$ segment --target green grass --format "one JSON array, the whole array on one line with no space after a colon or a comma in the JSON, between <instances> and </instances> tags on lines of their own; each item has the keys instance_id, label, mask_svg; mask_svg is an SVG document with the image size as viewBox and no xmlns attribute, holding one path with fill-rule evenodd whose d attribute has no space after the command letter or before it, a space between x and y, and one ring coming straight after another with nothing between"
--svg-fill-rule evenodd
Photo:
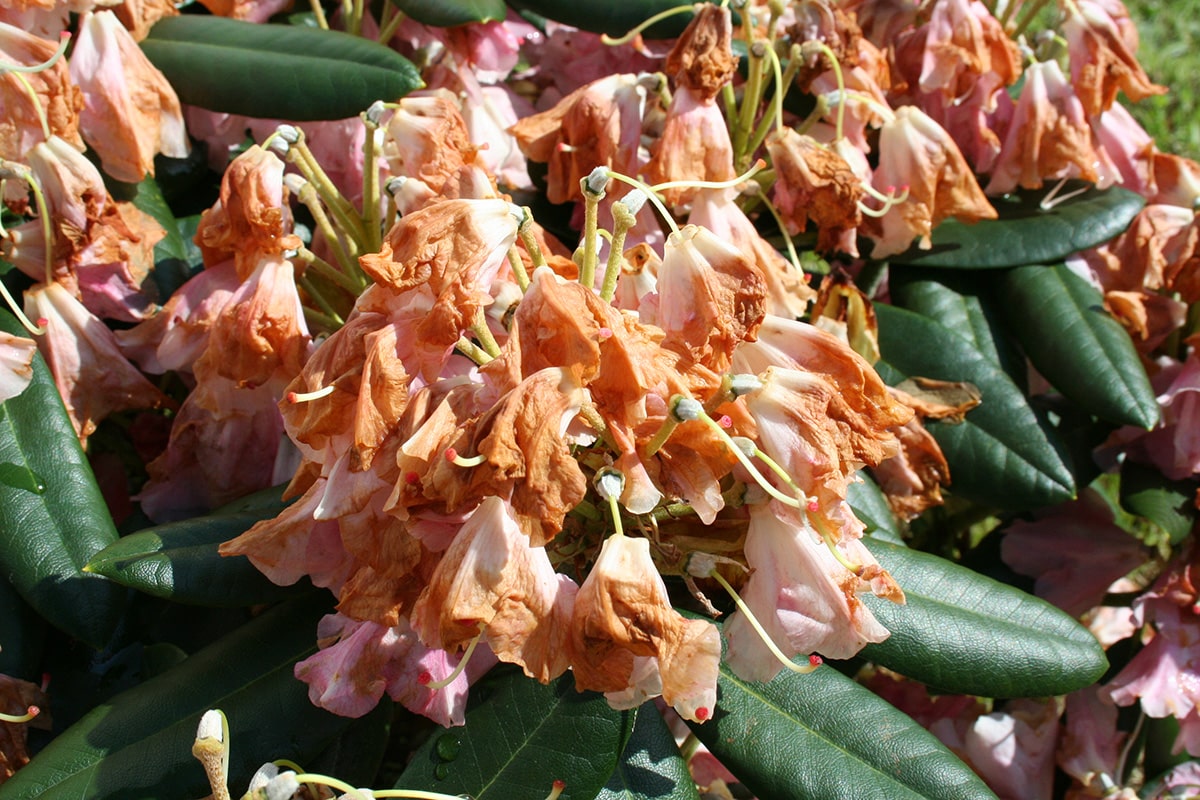
<instances>
[{"instance_id":1,"label":"green grass","mask_svg":"<svg viewBox=\"0 0 1200 800\"><path fill-rule=\"evenodd\" d=\"M1139 61L1152 80L1169 88L1168 94L1151 98L1129 106L1133 114L1156 140L1160 150L1200 160L1200 4L1194 0L1166 3L1161 0L1126 0L1126 6L1138 27L1140 38Z\"/></svg>"}]
</instances>

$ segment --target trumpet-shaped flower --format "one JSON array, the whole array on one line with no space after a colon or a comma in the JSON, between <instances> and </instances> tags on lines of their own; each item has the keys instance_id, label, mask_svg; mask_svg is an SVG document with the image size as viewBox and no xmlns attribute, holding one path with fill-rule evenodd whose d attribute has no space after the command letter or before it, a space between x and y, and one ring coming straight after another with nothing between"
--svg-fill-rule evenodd
<instances>
[{"instance_id":1,"label":"trumpet-shaped flower","mask_svg":"<svg viewBox=\"0 0 1200 800\"><path fill-rule=\"evenodd\" d=\"M149 61L132 37L111 11L86 13L79 25L79 34L69 64L72 80L83 91L84 105L79 124L87 141L98 153L106 173L118 180L135 183L154 173L153 157L159 153L176 158L186 158L189 149L179 100L164 76Z\"/></svg>"}]
</instances>

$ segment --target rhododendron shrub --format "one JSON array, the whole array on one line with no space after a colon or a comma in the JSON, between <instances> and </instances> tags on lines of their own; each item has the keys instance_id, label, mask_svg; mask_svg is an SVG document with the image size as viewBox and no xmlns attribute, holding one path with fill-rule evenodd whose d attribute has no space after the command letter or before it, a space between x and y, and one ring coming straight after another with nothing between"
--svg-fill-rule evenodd
<instances>
[{"instance_id":1,"label":"rhododendron shrub","mask_svg":"<svg viewBox=\"0 0 1200 800\"><path fill-rule=\"evenodd\" d=\"M1137 63L1137 32L1119 0L1039 2L818 0L684 5L533 2L534 14L494 2L397 3L383 4L207 3L182 15L163 3L0 5L0 154L3 392L0 396L0 687L0 797L566 797L1011 798L1176 796L1200 756L1195 428L1198 164L1160 149L1123 106L1165 92Z\"/></svg>"}]
</instances>

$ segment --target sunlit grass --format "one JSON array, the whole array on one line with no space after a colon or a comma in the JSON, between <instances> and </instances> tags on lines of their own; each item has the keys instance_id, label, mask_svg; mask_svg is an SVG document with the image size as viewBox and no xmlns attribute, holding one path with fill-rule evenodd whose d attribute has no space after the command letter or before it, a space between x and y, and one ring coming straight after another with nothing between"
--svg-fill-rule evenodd
<instances>
[{"instance_id":1,"label":"sunlit grass","mask_svg":"<svg viewBox=\"0 0 1200 800\"><path fill-rule=\"evenodd\" d=\"M1165 4L1158 0L1127 0L1126 5L1140 32L1139 60L1152 80L1170 88L1169 94L1151 98L1130 106L1132 112L1159 144L1159 149L1200 160L1200 9L1189 3Z\"/></svg>"}]
</instances>

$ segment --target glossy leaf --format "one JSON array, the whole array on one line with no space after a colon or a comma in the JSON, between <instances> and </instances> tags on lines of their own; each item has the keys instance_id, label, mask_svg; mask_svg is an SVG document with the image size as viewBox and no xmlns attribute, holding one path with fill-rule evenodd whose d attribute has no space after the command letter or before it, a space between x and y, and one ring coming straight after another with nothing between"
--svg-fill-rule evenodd
<instances>
[{"instance_id":1,"label":"glossy leaf","mask_svg":"<svg viewBox=\"0 0 1200 800\"><path fill-rule=\"evenodd\" d=\"M548 795L554 780L566 780L564 800L592 799L612 774L633 725L635 713L612 710L601 694L576 692L570 673L544 686L515 669L501 666L471 688L471 706L466 713L466 726L435 735L417 751L395 787L451 794L468 794L475 800L507 800Z\"/></svg>"},{"instance_id":2,"label":"glossy leaf","mask_svg":"<svg viewBox=\"0 0 1200 800\"><path fill-rule=\"evenodd\" d=\"M659 798L669 798L673 800L699 800L699 793L672 734L662 716L651 703L639 709L631 737L622 754L616 769L595 800L653 800Z\"/></svg>"},{"instance_id":3,"label":"glossy leaf","mask_svg":"<svg viewBox=\"0 0 1200 800\"><path fill-rule=\"evenodd\" d=\"M504 0L390 0L392 4L416 21L428 25L439 27L447 27L477 22L501 21L505 19L507 6Z\"/></svg>"},{"instance_id":4,"label":"glossy leaf","mask_svg":"<svg viewBox=\"0 0 1200 800\"><path fill-rule=\"evenodd\" d=\"M925 729L873 693L827 665L805 675L784 672L766 684L746 682L722 667L717 710L711 721L691 726L698 737L757 797L780 800L857 800L868 797L892 800L981 800L995 797L977 776Z\"/></svg>"},{"instance_id":5,"label":"glossy leaf","mask_svg":"<svg viewBox=\"0 0 1200 800\"><path fill-rule=\"evenodd\" d=\"M1039 205L1051 190L1023 191L1004 198L992 198L1000 218L969 224L950 219L943 221L933 231L931 248L923 250L916 247L888 259L891 263L959 269L990 269L1060 261L1072 253L1098 245L1123 232L1145 202L1139 195L1119 187L1100 190L1092 187L1045 210ZM1085 184L1069 184L1056 194L1065 198Z\"/></svg>"},{"instance_id":6,"label":"glossy leaf","mask_svg":"<svg viewBox=\"0 0 1200 800\"><path fill-rule=\"evenodd\" d=\"M866 526L866 534L899 545L904 546L903 536L896 517L887 501L886 496L877 484L868 475L859 473L861 480L850 484L847 491L847 501L857 516Z\"/></svg>"},{"instance_id":7,"label":"glossy leaf","mask_svg":"<svg viewBox=\"0 0 1200 800\"><path fill-rule=\"evenodd\" d=\"M1101 293L1061 264L1052 266L1030 265L1009 270L998 279L1002 304L1012 331L1021 343L1034 367L1065 397L1088 412L1107 421L1151 429L1160 417L1156 396L1128 333L1104 308Z\"/></svg>"},{"instance_id":8,"label":"glossy leaf","mask_svg":"<svg viewBox=\"0 0 1200 800\"><path fill-rule=\"evenodd\" d=\"M876 366L890 383L909 376L971 382L982 391L982 404L968 413L964 422L958 425L934 421L925 423L945 453L952 472L951 490L954 494L999 508L1018 510L1051 505L1073 498L1076 488L1066 457L1049 423L1031 408L1022 392L996 363L966 340L936 321L899 308L880 304L875 308L879 324L879 338L883 361Z\"/></svg>"},{"instance_id":9,"label":"glossy leaf","mask_svg":"<svg viewBox=\"0 0 1200 800\"><path fill-rule=\"evenodd\" d=\"M893 304L935 320L941 325L968 340L975 349L1003 368L1016 385L1025 390L1026 361L1023 355L1010 339L1005 327L1003 317L989 297L995 293L993 281L978 273L921 268L908 265L899 265L888 269L889 290Z\"/></svg>"},{"instance_id":10,"label":"glossy leaf","mask_svg":"<svg viewBox=\"0 0 1200 800\"><path fill-rule=\"evenodd\" d=\"M273 609L158 676L103 703L57 737L12 779L0 787L0 800L36 800L50 797L83 800L123 797L150 798L188 798L209 795L207 781L191 750L200 716L208 709L219 708L227 715L231 733L231 789L240 796L253 772L265 762L283 757L303 763L317 754L343 731L350 721L316 708L307 699L307 687L293 676L294 663L316 651L316 623L332 602L328 596L319 593Z\"/></svg>"},{"instance_id":11,"label":"glossy leaf","mask_svg":"<svg viewBox=\"0 0 1200 800\"><path fill-rule=\"evenodd\" d=\"M273 584L243 556L224 558L217 552L220 544L242 534L258 521L276 516L287 505L280 500L281 489L276 488L208 515L145 529L123 537L94 556L87 565L87 571L104 576L120 584L148 594L186 604L231 607L273 602L309 588L307 581L297 586L283 587Z\"/></svg>"},{"instance_id":12,"label":"glossy leaf","mask_svg":"<svg viewBox=\"0 0 1200 800\"><path fill-rule=\"evenodd\" d=\"M862 599L892 635L883 642L866 646L861 655L941 691L995 697L1033 697L1065 694L1089 685L1102 675L1108 663L1096 638L1073 618L1038 598L936 556L868 539L867 546L903 588L908 602L903 607L868 595Z\"/></svg>"},{"instance_id":13,"label":"glossy leaf","mask_svg":"<svg viewBox=\"0 0 1200 800\"><path fill-rule=\"evenodd\" d=\"M46 620L65 632L99 649L107 642L115 627L124 604L124 590L101 577L83 573L81 569L96 552L117 540L117 532L46 364L38 354L34 359L32 381L23 393L0 404L0 461L8 470L22 473L44 489L37 491L0 482L0 569L20 595ZM26 334L8 312L0 313L0 329L22 335Z\"/></svg>"},{"instance_id":14,"label":"glossy leaf","mask_svg":"<svg viewBox=\"0 0 1200 800\"><path fill-rule=\"evenodd\" d=\"M378 99L389 103L424 85L415 67L398 53L376 42L340 32L293 26L258 24L213 16L185 15L165 18L156 23L140 46L154 65L164 73L184 103L206 109L261 118L276 118L298 121L340 119L357 115Z\"/></svg>"},{"instance_id":15,"label":"glossy leaf","mask_svg":"<svg viewBox=\"0 0 1200 800\"><path fill-rule=\"evenodd\" d=\"M1120 490L1120 502L1122 507L1129 512L1149 520L1165 531L1171 544L1178 545L1191 533L1197 514L1195 500L1197 488L1194 481L1168 481L1155 469L1126 460L1121 469Z\"/></svg>"},{"instance_id":16,"label":"glossy leaf","mask_svg":"<svg viewBox=\"0 0 1200 800\"><path fill-rule=\"evenodd\" d=\"M673 0L624 0L617 2L610 0L509 0L509 5L516 9L531 12L546 19L552 20L595 33L606 33L612 36L622 36L654 15L681 5ZM654 26L645 34L647 38L671 38L680 34L692 15L684 12Z\"/></svg>"}]
</instances>

